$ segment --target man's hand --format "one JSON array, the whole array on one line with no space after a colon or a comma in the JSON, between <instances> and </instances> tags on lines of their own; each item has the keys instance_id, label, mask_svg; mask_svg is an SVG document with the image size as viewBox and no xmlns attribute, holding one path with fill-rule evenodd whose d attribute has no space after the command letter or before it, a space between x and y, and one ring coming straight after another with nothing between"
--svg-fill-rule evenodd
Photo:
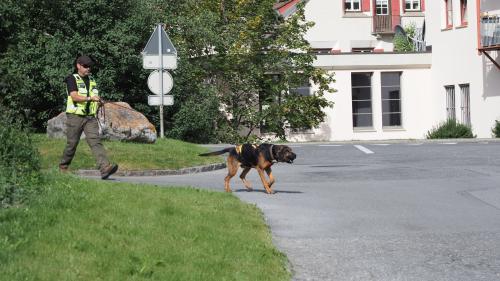
<instances>
[{"instance_id":1,"label":"man's hand","mask_svg":"<svg viewBox=\"0 0 500 281\"><path fill-rule=\"evenodd\" d=\"M90 99L92 101L99 102L101 100L99 96L91 96Z\"/></svg>"}]
</instances>

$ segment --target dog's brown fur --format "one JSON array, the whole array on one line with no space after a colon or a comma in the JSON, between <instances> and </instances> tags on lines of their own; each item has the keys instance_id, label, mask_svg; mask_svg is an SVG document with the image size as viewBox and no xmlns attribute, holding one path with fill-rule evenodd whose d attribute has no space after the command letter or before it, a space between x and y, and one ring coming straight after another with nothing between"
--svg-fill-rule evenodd
<instances>
[{"instance_id":1,"label":"dog's brown fur","mask_svg":"<svg viewBox=\"0 0 500 281\"><path fill-rule=\"evenodd\" d=\"M251 168L255 168L258 172L261 179L262 183L268 194L272 194L273 192L271 188L275 181L272 172L271 167L274 163L279 162L293 163L294 159L296 158L296 154L292 152L291 148L285 145L262 144L258 146L248 144L227 148L222 150L199 155L203 156L220 155L229 152L227 163L228 173L224 180L226 192L232 192L229 183L231 178L235 176L240 165L243 169L243 171L240 176L241 179L248 190L252 190L251 186L246 177ZM269 182L265 179L264 171L266 172L269 178Z\"/></svg>"}]
</instances>

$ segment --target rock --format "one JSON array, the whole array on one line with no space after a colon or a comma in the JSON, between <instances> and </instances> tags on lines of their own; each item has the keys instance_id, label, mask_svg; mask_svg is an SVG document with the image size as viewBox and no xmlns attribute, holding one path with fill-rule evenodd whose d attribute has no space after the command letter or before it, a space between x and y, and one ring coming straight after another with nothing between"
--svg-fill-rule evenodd
<instances>
[{"instance_id":1,"label":"rock","mask_svg":"<svg viewBox=\"0 0 500 281\"><path fill-rule=\"evenodd\" d=\"M157 133L155 128L143 114L131 108L130 105L124 102L108 102L110 103L105 103L103 108L100 108L98 116L101 124L102 135L107 139L116 140L123 140L136 142L153 143L156 141Z\"/></svg>"},{"instance_id":2,"label":"rock","mask_svg":"<svg viewBox=\"0 0 500 281\"><path fill-rule=\"evenodd\" d=\"M157 135L155 127L151 124L143 114L133 109L126 102L108 102L100 109L98 115L100 127L100 135L105 139L127 141L146 143L153 143L156 141ZM64 112L48 121L47 134L50 138L66 138L66 115ZM81 137L85 137L83 133Z\"/></svg>"},{"instance_id":3,"label":"rock","mask_svg":"<svg viewBox=\"0 0 500 281\"><path fill-rule=\"evenodd\" d=\"M47 134L49 138L66 138L66 115L64 111L57 116L49 120L48 119L47 128Z\"/></svg>"}]
</instances>

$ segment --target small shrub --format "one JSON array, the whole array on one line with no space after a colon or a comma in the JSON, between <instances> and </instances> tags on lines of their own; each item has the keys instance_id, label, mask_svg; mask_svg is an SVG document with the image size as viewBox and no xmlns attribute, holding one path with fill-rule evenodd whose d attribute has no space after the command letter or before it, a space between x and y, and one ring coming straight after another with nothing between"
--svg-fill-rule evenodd
<instances>
[{"instance_id":1,"label":"small shrub","mask_svg":"<svg viewBox=\"0 0 500 281\"><path fill-rule=\"evenodd\" d=\"M474 138L471 127L459 123L453 119L449 119L442 123L428 132L427 135L427 139L437 139L458 138Z\"/></svg>"},{"instance_id":2,"label":"small shrub","mask_svg":"<svg viewBox=\"0 0 500 281\"><path fill-rule=\"evenodd\" d=\"M2 122L0 122L0 207L8 206L21 201L27 197L31 192L35 191L40 183L41 178L40 173L40 158L37 150L33 145L29 132L17 119L7 114L0 107Z\"/></svg>"},{"instance_id":3,"label":"small shrub","mask_svg":"<svg viewBox=\"0 0 500 281\"><path fill-rule=\"evenodd\" d=\"M495 126L493 127L492 132L495 138L500 138L500 121L496 120L495 122Z\"/></svg>"},{"instance_id":4,"label":"small shrub","mask_svg":"<svg viewBox=\"0 0 500 281\"><path fill-rule=\"evenodd\" d=\"M178 112L173 115L173 126L167 134L168 137L179 139L190 142L197 143L206 143L217 142L216 137L216 128L215 126L217 118L219 118L219 101L213 89L209 88L205 88L200 92L198 96L190 96L182 105Z\"/></svg>"},{"instance_id":5,"label":"small shrub","mask_svg":"<svg viewBox=\"0 0 500 281\"><path fill-rule=\"evenodd\" d=\"M414 40L409 39L409 37L413 38L415 37L416 29L416 25L412 23L404 27L405 32L407 36L396 35L393 40L394 47L394 51L399 52L413 52L415 51L415 47L413 41Z\"/></svg>"}]
</instances>

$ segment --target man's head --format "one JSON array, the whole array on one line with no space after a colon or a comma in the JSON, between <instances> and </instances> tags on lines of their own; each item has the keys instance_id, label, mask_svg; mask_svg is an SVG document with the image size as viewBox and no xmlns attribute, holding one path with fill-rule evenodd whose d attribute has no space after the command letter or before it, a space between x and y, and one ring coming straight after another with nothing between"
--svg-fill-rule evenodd
<instances>
[{"instance_id":1,"label":"man's head","mask_svg":"<svg viewBox=\"0 0 500 281\"><path fill-rule=\"evenodd\" d=\"M85 76L89 75L91 71L91 68L94 64L94 62L89 56L83 55L79 57L78 57L76 61L76 68L80 76Z\"/></svg>"}]
</instances>

